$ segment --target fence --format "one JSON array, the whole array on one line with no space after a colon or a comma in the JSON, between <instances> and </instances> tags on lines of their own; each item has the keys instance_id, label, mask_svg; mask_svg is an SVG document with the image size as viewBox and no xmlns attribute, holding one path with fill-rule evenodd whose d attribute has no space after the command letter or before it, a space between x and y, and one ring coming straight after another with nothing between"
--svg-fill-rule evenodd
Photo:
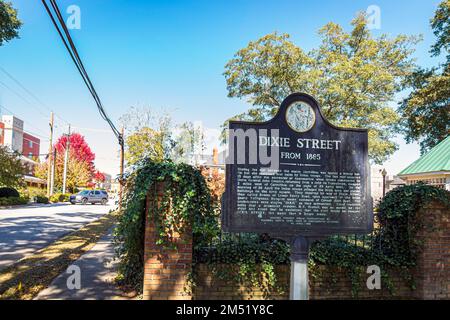
<instances>
[{"instance_id":1,"label":"fence","mask_svg":"<svg viewBox=\"0 0 450 320\"><path fill-rule=\"evenodd\" d=\"M214 252L217 248L227 244L234 244L238 246L249 241L265 243L275 240L270 238L270 236L264 234L260 235L252 233L233 233L225 232L221 230L218 235L207 244L202 244L201 246L197 246L194 255L198 261L205 261L206 257L209 253ZM356 248L363 248L369 250L374 250L383 251L383 235L379 226L378 212L374 212L375 229L371 233L365 234L334 235L329 237L329 238L341 241Z\"/></svg>"}]
</instances>

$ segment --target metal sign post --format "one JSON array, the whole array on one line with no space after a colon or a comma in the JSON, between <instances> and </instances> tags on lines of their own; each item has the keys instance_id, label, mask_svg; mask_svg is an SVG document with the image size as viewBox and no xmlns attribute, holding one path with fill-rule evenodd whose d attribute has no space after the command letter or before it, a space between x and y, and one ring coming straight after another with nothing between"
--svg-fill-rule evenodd
<instances>
[{"instance_id":1,"label":"metal sign post","mask_svg":"<svg viewBox=\"0 0 450 320\"><path fill-rule=\"evenodd\" d=\"M309 238L301 236L296 237L291 245L291 265L290 288L290 300L309 300L308 294L309 288L308 267L309 243Z\"/></svg>"}]
</instances>

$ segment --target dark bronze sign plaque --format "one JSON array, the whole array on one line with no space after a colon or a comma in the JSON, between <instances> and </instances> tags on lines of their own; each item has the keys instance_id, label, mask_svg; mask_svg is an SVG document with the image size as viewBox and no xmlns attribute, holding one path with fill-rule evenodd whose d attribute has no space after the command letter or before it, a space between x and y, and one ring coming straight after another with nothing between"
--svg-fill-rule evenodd
<instances>
[{"instance_id":1,"label":"dark bronze sign plaque","mask_svg":"<svg viewBox=\"0 0 450 320\"><path fill-rule=\"evenodd\" d=\"M289 96L283 102L274 118L262 123L231 121L229 125L228 157L226 167L226 189L222 201L222 226L225 231L267 233L272 236L286 239L298 236L313 237L321 237L336 234L354 234L371 232L373 223L372 202L370 194L368 154L368 131L363 129L339 128L329 123L322 114L317 101L309 95L296 93Z\"/></svg>"}]
</instances>

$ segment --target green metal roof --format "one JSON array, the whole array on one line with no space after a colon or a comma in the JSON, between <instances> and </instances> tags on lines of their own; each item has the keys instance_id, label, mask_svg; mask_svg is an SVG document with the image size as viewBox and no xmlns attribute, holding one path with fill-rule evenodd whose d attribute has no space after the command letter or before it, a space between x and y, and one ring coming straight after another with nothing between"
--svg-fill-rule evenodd
<instances>
[{"instance_id":1,"label":"green metal roof","mask_svg":"<svg viewBox=\"0 0 450 320\"><path fill-rule=\"evenodd\" d=\"M405 175L422 173L433 172L446 171L450 171L450 135L446 138L428 152L399 173L399 175Z\"/></svg>"}]
</instances>

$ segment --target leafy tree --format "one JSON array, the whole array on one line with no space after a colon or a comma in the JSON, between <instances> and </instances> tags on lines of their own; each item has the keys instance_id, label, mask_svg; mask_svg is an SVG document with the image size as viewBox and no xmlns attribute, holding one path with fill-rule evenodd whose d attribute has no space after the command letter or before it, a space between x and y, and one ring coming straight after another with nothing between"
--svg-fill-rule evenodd
<instances>
[{"instance_id":1,"label":"leafy tree","mask_svg":"<svg viewBox=\"0 0 450 320\"><path fill-rule=\"evenodd\" d=\"M205 140L204 133L200 127L196 126L191 122L185 122L176 128L180 131L174 139L175 141L174 147L172 153L172 159L177 162L189 163L193 165L198 164L197 162L196 156L202 153L205 149Z\"/></svg>"},{"instance_id":2,"label":"leafy tree","mask_svg":"<svg viewBox=\"0 0 450 320\"><path fill-rule=\"evenodd\" d=\"M95 155L92 151L85 139L81 134L77 133L72 133L70 136L70 150L71 156L73 156L76 160L84 162L88 164L91 169L92 175L94 172L94 165ZM54 146L58 154L65 154L66 146L68 138L65 134L59 138Z\"/></svg>"},{"instance_id":3,"label":"leafy tree","mask_svg":"<svg viewBox=\"0 0 450 320\"><path fill-rule=\"evenodd\" d=\"M439 6L434 16L431 20L431 26L437 38L436 43L432 46L431 53L434 57L446 53L446 60L441 66L427 70L419 67L407 80L406 85L412 88L412 92L409 95L401 104L399 110L402 116L401 127L406 136L407 142L420 141L421 153L425 152L447 137L450 132L450 56L449 52L450 46L450 0L445 0Z\"/></svg>"},{"instance_id":4,"label":"leafy tree","mask_svg":"<svg viewBox=\"0 0 450 320\"><path fill-rule=\"evenodd\" d=\"M431 20L431 26L436 37L437 37L437 41L432 47L431 52L433 56L438 56L443 51L447 53L447 65L450 61L449 53L450 49L450 0L443 0L440 4L434 16Z\"/></svg>"},{"instance_id":5,"label":"leafy tree","mask_svg":"<svg viewBox=\"0 0 450 320\"><path fill-rule=\"evenodd\" d=\"M126 148L125 157L127 164L132 165L136 164L140 160L144 158L148 158L156 162L160 162L164 160L164 153L163 140L161 136L161 132L155 130L150 128L144 127L138 131L126 137Z\"/></svg>"},{"instance_id":6,"label":"leafy tree","mask_svg":"<svg viewBox=\"0 0 450 320\"><path fill-rule=\"evenodd\" d=\"M7 42L19 36L18 31L22 24L20 20L18 19L17 15L17 11L13 8L11 3L0 0L0 46L2 46L4 42Z\"/></svg>"},{"instance_id":7,"label":"leafy tree","mask_svg":"<svg viewBox=\"0 0 450 320\"><path fill-rule=\"evenodd\" d=\"M106 179L105 175L101 172L97 170L94 175L93 179L96 183L100 183L105 182Z\"/></svg>"},{"instance_id":8,"label":"leafy tree","mask_svg":"<svg viewBox=\"0 0 450 320\"><path fill-rule=\"evenodd\" d=\"M420 39L401 35L391 39L384 35L375 39L369 32L366 18L362 14L353 19L351 32L346 32L337 24L331 22L318 31L322 41L318 48L307 53L288 39L290 35L273 33L249 43L247 47L238 51L233 59L226 64L224 73L227 83L229 97L247 98L254 105L248 112L238 115L234 119L262 121L273 116L285 97L294 92L304 92L315 96L321 105L325 115L334 124L347 127L369 128L369 151L371 159L377 163L383 162L398 148L392 140L395 126L398 122L398 115L389 105L397 92L401 90L401 82L413 71L413 63L410 57L413 51L412 46Z\"/></svg>"},{"instance_id":9,"label":"leafy tree","mask_svg":"<svg viewBox=\"0 0 450 320\"><path fill-rule=\"evenodd\" d=\"M23 186L23 176L25 173L25 169L20 160L18 153L14 152L10 152L8 148L4 146L0 146L0 186L3 187L11 187L11 188Z\"/></svg>"},{"instance_id":10,"label":"leafy tree","mask_svg":"<svg viewBox=\"0 0 450 320\"><path fill-rule=\"evenodd\" d=\"M76 187L87 187L92 180L92 174L90 166L85 162L77 160L75 157L71 156L68 161L67 174L66 187L73 193ZM57 163L55 178L55 186L60 187L63 183L63 169L64 164L62 155L59 155L57 159Z\"/></svg>"},{"instance_id":11,"label":"leafy tree","mask_svg":"<svg viewBox=\"0 0 450 320\"><path fill-rule=\"evenodd\" d=\"M165 112L161 115L156 114L150 107L131 107L126 114L121 117L120 121L125 129L125 138L126 142L125 159L128 165L134 165L142 159L147 158L155 162L159 162L170 158L171 153L174 146L174 142L172 138L172 122L170 116Z\"/></svg>"},{"instance_id":12,"label":"leafy tree","mask_svg":"<svg viewBox=\"0 0 450 320\"><path fill-rule=\"evenodd\" d=\"M170 115L166 112L160 114L156 113L149 107L132 107L119 119L126 131L125 136L126 145L125 156L126 161L129 166L135 165L143 159L147 159L153 162L161 162L169 159L178 163L187 163L194 164L196 155L201 153L205 147L204 135L203 131L191 122L186 122L179 125L173 125Z\"/></svg>"},{"instance_id":13,"label":"leafy tree","mask_svg":"<svg viewBox=\"0 0 450 320\"><path fill-rule=\"evenodd\" d=\"M89 185L93 178L95 173L95 167L94 165L95 155L92 151L82 135L76 133L70 134L70 144L67 171L67 176L66 185L69 190L73 192L76 187L84 187ZM55 187L61 189L63 184L64 165L66 145L68 140L68 136L61 136L57 141L54 147L56 151L55 168L55 179L54 183ZM36 169L35 175L40 178L47 179L48 167L48 160Z\"/></svg>"},{"instance_id":14,"label":"leafy tree","mask_svg":"<svg viewBox=\"0 0 450 320\"><path fill-rule=\"evenodd\" d=\"M222 196L225 190L225 175L219 172L218 168L208 168L201 165L200 171L204 178L210 191L212 200L217 204L219 204Z\"/></svg>"}]
</instances>

